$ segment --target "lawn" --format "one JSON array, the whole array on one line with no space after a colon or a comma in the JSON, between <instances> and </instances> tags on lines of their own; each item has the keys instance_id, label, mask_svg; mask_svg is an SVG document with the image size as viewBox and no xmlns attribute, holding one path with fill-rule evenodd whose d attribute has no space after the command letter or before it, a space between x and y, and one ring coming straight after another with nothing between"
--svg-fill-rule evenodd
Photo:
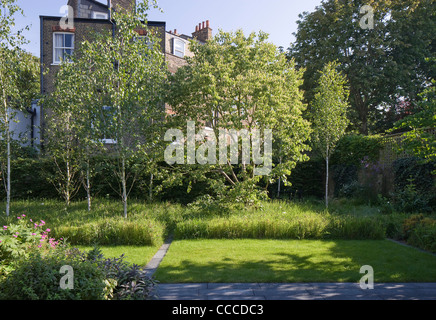
<instances>
[{"instance_id":1,"label":"lawn","mask_svg":"<svg viewBox=\"0 0 436 320\"><path fill-rule=\"evenodd\" d=\"M436 257L432 255L385 240L387 238L404 239L405 220L409 216L399 213L388 215L381 214L378 207L357 205L347 201L333 201L327 212L322 202L310 201L297 202L275 201L264 202L263 207L223 212L192 208L170 203L148 203L134 200L130 202L128 219L122 218L122 203L106 199L95 199L93 210L88 213L86 201L75 202L66 210L62 202L53 200L37 201L29 200L13 201L11 217L0 216L0 226L18 222L16 216L23 214L35 221L44 220L47 227L51 229L50 236L57 239L64 238L74 246L89 251L95 244L101 248L105 257L113 258L125 254L125 261L143 266L148 263L168 235L172 233L175 240L156 274L157 279L163 282L331 282L358 281L362 276L359 272L361 266L370 265L374 268L376 281L387 282L436 281ZM428 233L419 233L420 239L427 239L433 249L435 241L427 235L436 235L436 227Z\"/></svg>"},{"instance_id":2,"label":"lawn","mask_svg":"<svg viewBox=\"0 0 436 320\"><path fill-rule=\"evenodd\" d=\"M368 265L373 266L375 282L436 282L436 256L386 240L263 240L247 239L225 240L203 240L174 241L154 276L162 283L211 282L219 283L238 282L358 282L363 275L359 273L361 266Z\"/></svg>"}]
</instances>

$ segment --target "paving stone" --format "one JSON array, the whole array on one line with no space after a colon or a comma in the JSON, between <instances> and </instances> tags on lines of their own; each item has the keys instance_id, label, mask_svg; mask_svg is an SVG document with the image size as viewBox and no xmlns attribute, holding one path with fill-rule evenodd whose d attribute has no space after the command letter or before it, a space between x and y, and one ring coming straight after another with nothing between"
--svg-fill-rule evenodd
<instances>
[{"instance_id":1,"label":"paving stone","mask_svg":"<svg viewBox=\"0 0 436 320\"><path fill-rule=\"evenodd\" d=\"M211 289L207 289L209 290L199 290L199 294L201 295L205 295L209 296L213 295L224 296L254 296L253 290L251 289L233 289L229 290L223 289L215 289L217 290Z\"/></svg>"},{"instance_id":2,"label":"paving stone","mask_svg":"<svg viewBox=\"0 0 436 320\"><path fill-rule=\"evenodd\" d=\"M193 289L207 289L208 285L207 283L174 283L172 284L158 284L158 288L166 290L174 290Z\"/></svg>"},{"instance_id":3,"label":"paving stone","mask_svg":"<svg viewBox=\"0 0 436 320\"><path fill-rule=\"evenodd\" d=\"M246 301L253 300L266 300L266 297L262 296L243 296L237 295L233 296L229 295L209 295L208 297L207 295L207 300L242 300Z\"/></svg>"},{"instance_id":4,"label":"paving stone","mask_svg":"<svg viewBox=\"0 0 436 320\"><path fill-rule=\"evenodd\" d=\"M257 296L277 296L281 295L285 296L300 295L310 295L310 294L307 290L303 289L297 290L282 290L266 289L262 289L260 290L253 290L254 295Z\"/></svg>"},{"instance_id":5,"label":"paving stone","mask_svg":"<svg viewBox=\"0 0 436 320\"><path fill-rule=\"evenodd\" d=\"M312 289L314 288L312 284L306 283L260 283L259 285L261 289L270 290L292 291L299 291L308 289Z\"/></svg>"},{"instance_id":6,"label":"paving stone","mask_svg":"<svg viewBox=\"0 0 436 320\"><path fill-rule=\"evenodd\" d=\"M222 290L246 289L260 289L260 287L259 283L208 283L207 285L207 289Z\"/></svg>"}]
</instances>

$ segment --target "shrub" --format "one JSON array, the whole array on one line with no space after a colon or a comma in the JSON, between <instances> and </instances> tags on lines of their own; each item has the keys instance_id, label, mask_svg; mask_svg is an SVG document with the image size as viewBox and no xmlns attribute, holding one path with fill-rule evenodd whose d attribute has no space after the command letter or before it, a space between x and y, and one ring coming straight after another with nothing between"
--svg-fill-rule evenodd
<instances>
[{"instance_id":1,"label":"shrub","mask_svg":"<svg viewBox=\"0 0 436 320\"><path fill-rule=\"evenodd\" d=\"M407 178L408 184L401 188L397 188L399 189L395 192L391 194L394 205L395 209L400 212L412 213L413 212L431 212L432 210L429 203L430 199L430 195L418 191L415 183L413 178Z\"/></svg>"},{"instance_id":2,"label":"shrub","mask_svg":"<svg viewBox=\"0 0 436 320\"><path fill-rule=\"evenodd\" d=\"M60 243L53 238L49 238L48 234L51 230L47 228L44 231L45 221L42 220L35 222L25 217L27 216L23 214L17 218L17 223L15 223L3 226L0 230L0 278L4 276L13 270L16 263L19 259L25 258L32 252L36 250L42 252L55 248Z\"/></svg>"},{"instance_id":3,"label":"shrub","mask_svg":"<svg viewBox=\"0 0 436 320\"><path fill-rule=\"evenodd\" d=\"M432 172L435 167L435 163L424 163L416 158L411 157L407 158L399 159L393 162L393 167L395 178L395 191L392 195L397 210L409 212L425 212L434 211L436 208L436 189L435 178Z\"/></svg>"},{"instance_id":4,"label":"shrub","mask_svg":"<svg viewBox=\"0 0 436 320\"><path fill-rule=\"evenodd\" d=\"M95 248L87 253L87 259L97 264L101 270L104 270L106 279L111 279L114 285L111 291L109 298L115 300L144 300L150 298L150 295L156 283L151 278L147 276L145 271L137 265L130 265L123 261L124 257L123 255L118 258L109 259L104 257L99 248Z\"/></svg>"},{"instance_id":5,"label":"shrub","mask_svg":"<svg viewBox=\"0 0 436 320\"><path fill-rule=\"evenodd\" d=\"M426 217L422 214L415 214L404 220L403 227L403 231L404 237L408 243L414 246L418 247L422 249L431 251L436 253L436 219Z\"/></svg>"},{"instance_id":6,"label":"shrub","mask_svg":"<svg viewBox=\"0 0 436 320\"><path fill-rule=\"evenodd\" d=\"M5 280L0 283L0 299L17 300L101 300L105 298L105 289L106 287L104 271L99 268L98 265L90 261L84 261L77 256L73 255L65 255L65 252L56 251L43 256L40 252L32 252L27 259L20 262L15 270L8 275ZM74 271L74 285L73 289L62 289L60 283L62 276L60 273L61 267L66 265L71 266Z\"/></svg>"}]
</instances>

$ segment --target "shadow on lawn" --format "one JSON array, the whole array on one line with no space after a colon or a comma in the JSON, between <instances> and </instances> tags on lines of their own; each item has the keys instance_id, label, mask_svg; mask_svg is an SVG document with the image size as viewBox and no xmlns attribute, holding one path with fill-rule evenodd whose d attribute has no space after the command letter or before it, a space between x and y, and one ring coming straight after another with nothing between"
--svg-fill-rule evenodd
<instances>
[{"instance_id":1,"label":"shadow on lawn","mask_svg":"<svg viewBox=\"0 0 436 320\"><path fill-rule=\"evenodd\" d=\"M306 252L291 253L280 250L274 253L270 253L263 257L254 255L246 261L239 261L231 256L227 256L214 262L196 263L188 258L184 260L178 265L168 265L164 264L159 267L155 275L158 280L164 282L277 282L358 282L364 274L359 273L362 265L371 265L374 270L374 282L436 282L436 257L429 256L421 252L417 252L413 249L400 247L396 244L381 240L383 241L328 241L332 244L327 251L317 254L310 254Z\"/></svg>"}]
</instances>

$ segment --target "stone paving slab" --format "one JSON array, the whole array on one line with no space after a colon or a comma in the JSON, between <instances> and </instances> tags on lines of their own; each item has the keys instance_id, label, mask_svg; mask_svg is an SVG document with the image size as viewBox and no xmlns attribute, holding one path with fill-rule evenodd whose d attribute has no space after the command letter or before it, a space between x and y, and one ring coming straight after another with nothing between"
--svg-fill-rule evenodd
<instances>
[{"instance_id":1,"label":"stone paving slab","mask_svg":"<svg viewBox=\"0 0 436 320\"><path fill-rule=\"evenodd\" d=\"M436 300L436 283L376 283L373 290L362 290L358 283L190 283L186 284L159 284L154 293L162 300Z\"/></svg>"}]
</instances>

